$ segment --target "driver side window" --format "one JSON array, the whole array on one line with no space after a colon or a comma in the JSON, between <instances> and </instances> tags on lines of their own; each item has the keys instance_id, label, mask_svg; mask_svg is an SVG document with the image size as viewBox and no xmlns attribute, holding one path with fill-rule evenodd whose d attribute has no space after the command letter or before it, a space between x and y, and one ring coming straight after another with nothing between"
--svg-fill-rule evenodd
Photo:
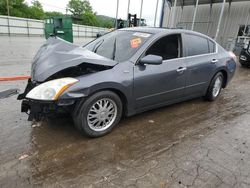
<instances>
[{"instance_id":1,"label":"driver side window","mask_svg":"<svg viewBox=\"0 0 250 188\"><path fill-rule=\"evenodd\" d=\"M181 38L180 34L172 34L174 35L169 35L162 38L157 41L147 50L145 55L156 55L160 56L165 60L173 59L182 57Z\"/></svg>"}]
</instances>

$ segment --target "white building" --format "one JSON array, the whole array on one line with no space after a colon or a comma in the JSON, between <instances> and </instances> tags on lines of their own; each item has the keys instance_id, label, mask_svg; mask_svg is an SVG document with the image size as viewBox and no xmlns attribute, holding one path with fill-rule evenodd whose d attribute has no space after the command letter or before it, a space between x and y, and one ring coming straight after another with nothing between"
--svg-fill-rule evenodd
<instances>
[{"instance_id":1,"label":"white building","mask_svg":"<svg viewBox=\"0 0 250 188\"><path fill-rule=\"evenodd\" d=\"M250 0L185 0L166 0L164 3L162 19L162 27L178 27L186 29L192 29L199 32L203 33L213 38L218 42L224 47L228 49L232 49L234 45L235 41L239 35L243 35L243 32L250 36Z\"/></svg>"}]
</instances>

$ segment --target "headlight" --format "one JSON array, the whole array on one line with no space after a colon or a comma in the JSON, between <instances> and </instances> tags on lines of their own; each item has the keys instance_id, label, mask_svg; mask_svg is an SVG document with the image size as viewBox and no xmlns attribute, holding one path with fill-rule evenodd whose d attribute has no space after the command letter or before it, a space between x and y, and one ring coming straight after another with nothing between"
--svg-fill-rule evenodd
<instances>
[{"instance_id":1,"label":"headlight","mask_svg":"<svg viewBox=\"0 0 250 188\"><path fill-rule=\"evenodd\" d=\"M60 78L62 79L57 79L46 82L39 85L31 90L26 96L26 98L32 99L43 100L50 100L50 101L58 99L59 96L69 87L75 83L79 81L78 80L74 78Z\"/></svg>"}]
</instances>

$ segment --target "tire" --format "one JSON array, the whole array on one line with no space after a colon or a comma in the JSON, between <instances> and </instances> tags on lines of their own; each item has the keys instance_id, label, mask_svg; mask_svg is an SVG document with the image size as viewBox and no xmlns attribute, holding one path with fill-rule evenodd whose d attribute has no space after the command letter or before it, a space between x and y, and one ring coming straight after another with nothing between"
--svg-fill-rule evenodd
<instances>
[{"instance_id":1,"label":"tire","mask_svg":"<svg viewBox=\"0 0 250 188\"><path fill-rule=\"evenodd\" d=\"M243 68L249 68L250 66L250 65L246 64L240 63Z\"/></svg>"},{"instance_id":2,"label":"tire","mask_svg":"<svg viewBox=\"0 0 250 188\"><path fill-rule=\"evenodd\" d=\"M100 137L105 135L111 132L114 127L118 124L122 116L122 102L118 95L113 92L109 91L103 91L96 93L91 96L85 101L81 104L76 113L74 111L73 120L76 128L84 135L88 137Z\"/></svg>"},{"instance_id":3,"label":"tire","mask_svg":"<svg viewBox=\"0 0 250 188\"><path fill-rule=\"evenodd\" d=\"M247 67L247 65L245 65L245 64L240 62L241 66L243 67Z\"/></svg>"},{"instance_id":4,"label":"tire","mask_svg":"<svg viewBox=\"0 0 250 188\"><path fill-rule=\"evenodd\" d=\"M213 78L211 81L206 94L205 97L205 99L209 101L213 101L217 99L221 91L224 80L224 77L222 73L220 72L218 72Z\"/></svg>"}]
</instances>

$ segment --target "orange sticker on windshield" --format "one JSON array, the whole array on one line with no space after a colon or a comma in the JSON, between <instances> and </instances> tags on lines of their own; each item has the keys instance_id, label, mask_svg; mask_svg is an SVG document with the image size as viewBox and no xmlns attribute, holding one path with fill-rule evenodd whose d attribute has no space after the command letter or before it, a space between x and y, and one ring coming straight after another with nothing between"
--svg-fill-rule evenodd
<instances>
[{"instance_id":1,"label":"orange sticker on windshield","mask_svg":"<svg viewBox=\"0 0 250 188\"><path fill-rule=\"evenodd\" d=\"M131 40L130 41L131 48L137 48L141 43L141 38L135 38Z\"/></svg>"}]
</instances>

